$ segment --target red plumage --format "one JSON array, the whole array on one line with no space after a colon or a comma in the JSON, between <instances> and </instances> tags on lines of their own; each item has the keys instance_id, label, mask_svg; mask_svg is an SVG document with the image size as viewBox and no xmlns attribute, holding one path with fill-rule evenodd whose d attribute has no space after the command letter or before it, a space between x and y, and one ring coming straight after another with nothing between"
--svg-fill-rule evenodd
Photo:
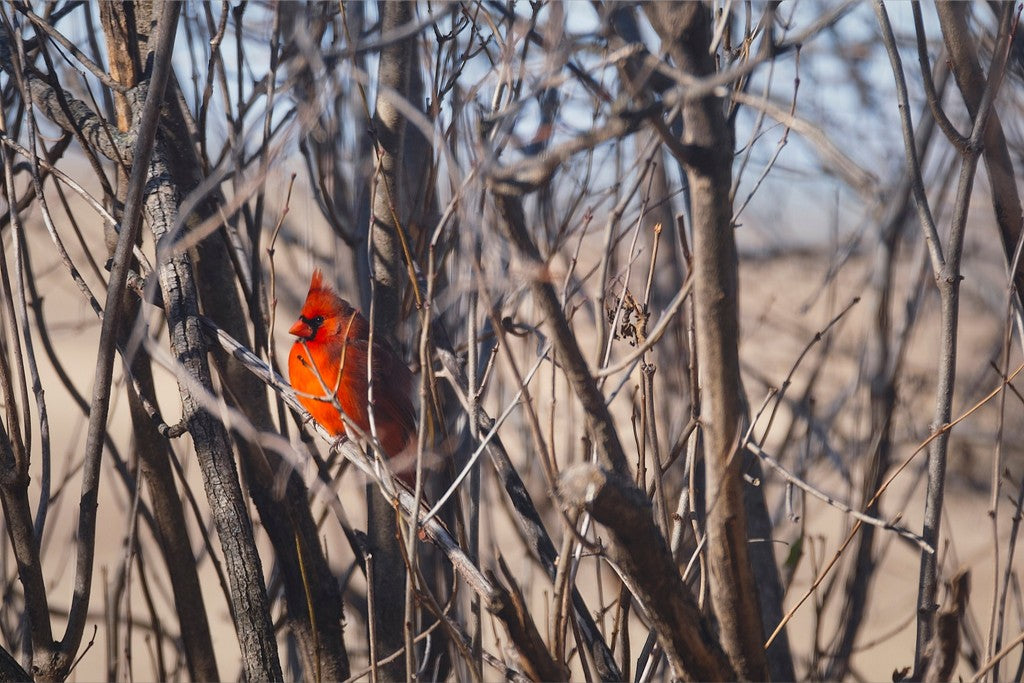
<instances>
[{"instance_id":1,"label":"red plumage","mask_svg":"<svg viewBox=\"0 0 1024 683\"><path fill-rule=\"evenodd\" d=\"M313 418L333 435L345 434L344 423L332 399L336 395L337 402L348 417L367 434L371 433L369 417L367 359L369 355L369 321L324 282L322 272L318 269L313 272L310 288L298 320L288 332L299 338L291 348L288 367L290 381L301 404L312 414ZM405 364L387 344L375 338L372 352L373 372L373 412L377 435L386 454L393 458L412 445L415 432L414 411L410 397L412 375ZM409 479L407 471L403 479Z\"/></svg>"}]
</instances>

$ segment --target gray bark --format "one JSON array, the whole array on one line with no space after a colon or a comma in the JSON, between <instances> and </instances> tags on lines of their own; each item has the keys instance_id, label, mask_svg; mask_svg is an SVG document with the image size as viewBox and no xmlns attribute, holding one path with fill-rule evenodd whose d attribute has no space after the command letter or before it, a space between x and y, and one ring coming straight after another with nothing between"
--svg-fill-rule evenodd
<instances>
[{"instance_id":1,"label":"gray bark","mask_svg":"<svg viewBox=\"0 0 1024 683\"><path fill-rule=\"evenodd\" d=\"M208 618L180 497L169 460L171 456L166 438L161 435L132 384L128 383L127 388L135 450L150 497L158 545L168 572L179 624L188 626L181 628L181 640L190 676L195 680L216 680L220 678L212 643ZM143 74L141 55L146 47L144 37L148 33L151 14L141 15L142 11L152 12L150 5L111 2L100 5L100 16L105 35L111 75L125 87L135 87ZM125 318L118 335L120 348L130 348L132 332L141 308L139 298L132 292L123 295ZM136 353L128 362L139 389L147 396L156 397L150 362L146 354ZM123 131L129 130L134 114L127 98L115 92L118 127ZM117 234L113 226L106 225L107 244L116 245ZM118 188L123 191L119 199L124 202L123 189L127 187L127 178L120 170Z\"/></svg>"},{"instance_id":2,"label":"gray bark","mask_svg":"<svg viewBox=\"0 0 1024 683\"><path fill-rule=\"evenodd\" d=\"M174 225L180 200L173 185L164 182L151 192L146 202L147 216L157 247L159 281L167 315L172 354L183 367L186 376L177 378L183 406L183 418L191 435L202 474L205 492L211 508L223 551L231 590L231 599L246 675L249 680L280 680L282 676L259 557L226 430L220 421L202 408L194 395L196 388L213 393L206 343L199 325L198 292L189 255L176 249L169 227ZM159 156L150 169L151 179L169 179L170 171Z\"/></svg>"}]
</instances>

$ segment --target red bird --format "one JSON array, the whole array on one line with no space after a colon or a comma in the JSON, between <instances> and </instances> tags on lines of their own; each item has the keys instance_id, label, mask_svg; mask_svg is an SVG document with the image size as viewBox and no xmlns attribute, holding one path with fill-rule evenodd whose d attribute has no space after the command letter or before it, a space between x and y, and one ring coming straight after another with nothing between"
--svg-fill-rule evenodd
<instances>
[{"instance_id":1,"label":"red bird","mask_svg":"<svg viewBox=\"0 0 1024 683\"><path fill-rule=\"evenodd\" d=\"M324 282L322 272L317 268L313 273L310 288L297 322L290 328L289 333L297 337L289 356L289 378L299 401L326 430L336 436L347 432L336 405L367 435L371 434L369 405L367 364L370 326L366 318ZM387 344L375 338L372 352L373 372L373 413L377 436L385 453L391 458L402 455L400 461L392 461L392 466L407 484L413 476L409 470L414 456L406 451L415 446L415 418L410 396L412 376L408 368Z\"/></svg>"}]
</instances>

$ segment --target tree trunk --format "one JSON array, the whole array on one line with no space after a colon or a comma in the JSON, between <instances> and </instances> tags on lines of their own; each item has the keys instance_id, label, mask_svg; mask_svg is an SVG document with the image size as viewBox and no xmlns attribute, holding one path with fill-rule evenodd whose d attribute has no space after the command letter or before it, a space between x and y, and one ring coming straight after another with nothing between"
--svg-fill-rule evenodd
<instances>
[{"instance_id":1,"label":"tree trunk","mask_svg":"<svg viewBox=\"0 0 1024 683\"><path fill-rule=\"evenodd\" d=\"M190 676L195 680L219 680L219 676L204 601L180 496L175 485L167 439L160 435L131 384L127 383L135 450L140 459L142 475L149 490L159 547L167 568L179 621L183 648ZM142 54L150 22L151 4L139 3L107 2L100 5L100 16L105 36L111 75L125 86L134 87L142 75ZM125 319L118 334L121 348L128 348L141 306L137 295L127 292L123 298ZM138 352L131 360L131 370L142 391L151 398L156 395L148 356ZM132 112L126 96L115 94L118 129L126 133L131 125ZM119 201L123 204L128 175L119 169ZM116 244L117 235L108 224L108 246Z\"/></svg>"},{"instance_id":2,"label":"tree trunk","mask_svg":"<svg viewBox=\"0 0 1024 683\"><path fill-rule=\"evenodd\" d=\"M733 135L725 119L720 98L711 96L683 106L683 144L688 156L682 160L690 186L693 216L695 297L697 322L696 345L703 393L701 418L705 428L707 527L712 603L719 622L722 644L738 674L744 679L765 680L768 676L763 645L763 628L756 586L750 564L741 474L743 458L737 456L741 407L738 349L738 267L730 200ZM704 4L663 4L646 5L645 10L677 67L698 78L715 74L713 56L709 54L712 24L710 11Z\"/></svg>"},{"instance_id":3,"label":"tree trunk","mask_svg":"<svg viewBox=\"0 0 1024 683\"><path fill-rule=\"evenodd\" d=\"M407 97L411 71L415 66L415 36L397 40L381 50L373 129L377 173L372 198L372 214L369 239L370 255L369 263L373 282L371 310L372 334L387 339L394 339L399 318L406 268L402 245L407 203L406 190L402 185L406 120L395 104L395 97ZM367 487L368 505L368 543L373 559L370 579L373 583L373 638L376 643L376 658L383 658L405 647L405 608L406 572L396 526L397 516L392 505L374 485ZM379 3L382 35L398 29L414 20L415 3L403 1ZM380 674L384 680L400 681L407 678L406 654L381 667Z\"/></svg>"}]
</instances>

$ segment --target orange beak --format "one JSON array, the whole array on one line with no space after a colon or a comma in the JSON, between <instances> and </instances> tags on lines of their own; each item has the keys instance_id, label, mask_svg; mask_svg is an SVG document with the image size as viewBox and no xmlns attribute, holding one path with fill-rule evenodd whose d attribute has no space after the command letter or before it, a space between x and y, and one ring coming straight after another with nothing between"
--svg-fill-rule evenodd
<instances>
[{"instance_id":1,"label":"orange beak","mask_svg":"<svg viewBox=\"0 0 1024 683\"><path fill-rule=\"evenodd\" d=\"M312 333L312 329L306 322L300 319L293 324L289 330L289 334L302 338L309 338Z\"/></svg>"}]
</instances>

